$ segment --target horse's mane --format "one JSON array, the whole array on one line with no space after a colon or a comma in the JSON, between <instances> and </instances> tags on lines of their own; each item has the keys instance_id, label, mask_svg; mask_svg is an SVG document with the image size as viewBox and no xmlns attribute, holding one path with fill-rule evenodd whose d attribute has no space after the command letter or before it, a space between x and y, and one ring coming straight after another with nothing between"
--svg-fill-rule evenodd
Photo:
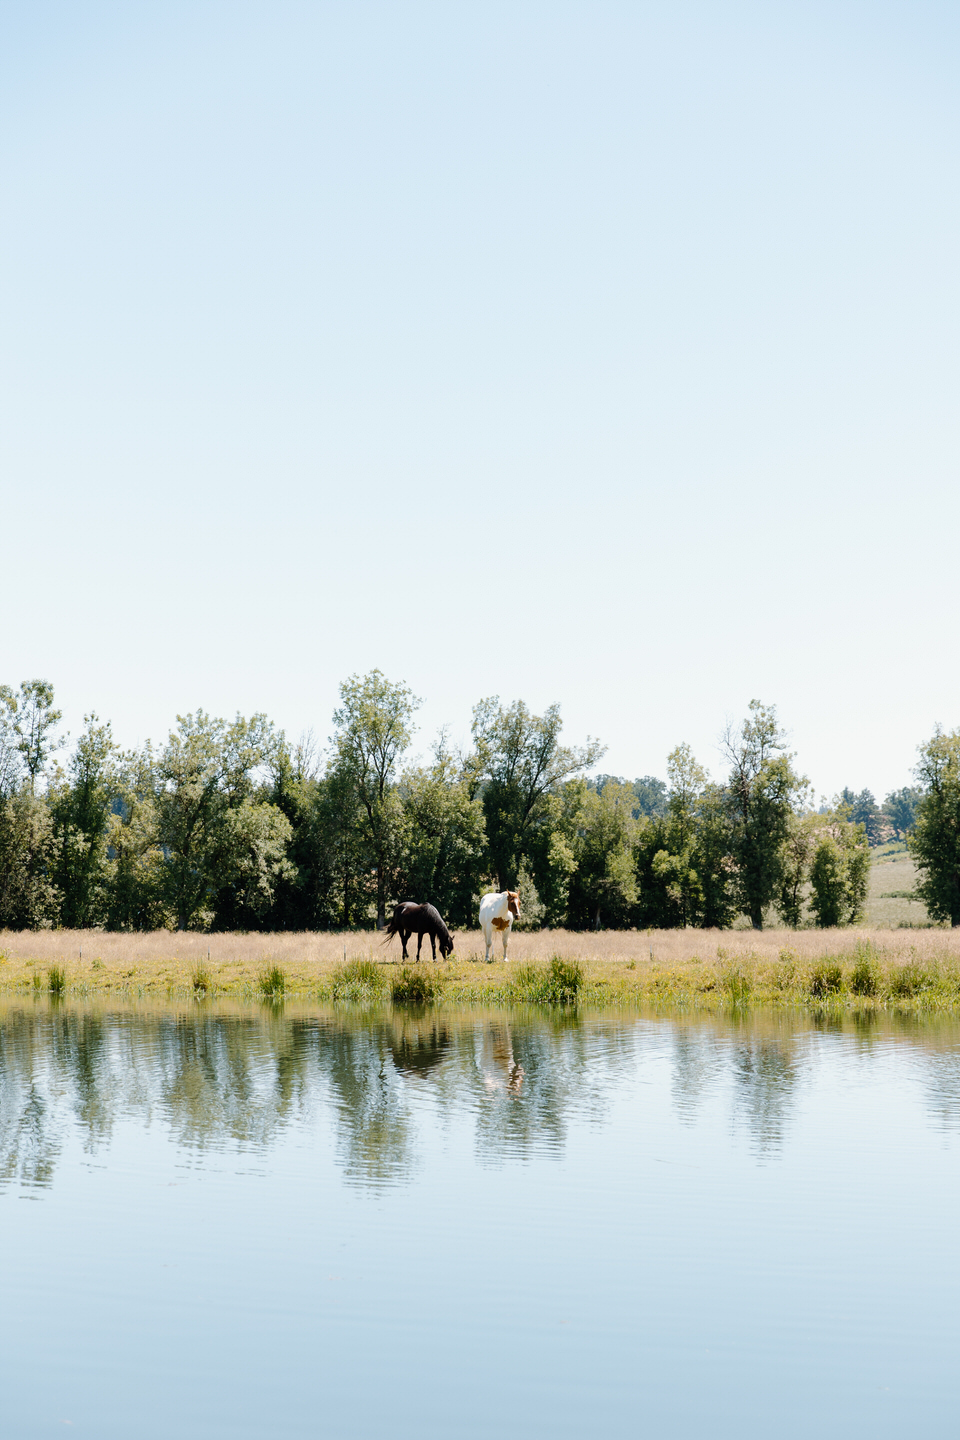
<instances>
[{"instance_id":1,"label":"horse's mane","mask_svg":"<svg viewBox=\"0 0 960 1440\"><path fill-rule=\"evenodd\" d=\"M422 907L436 924L438 935L446 942L452 942L452 937L445 922L437 909L431 903L427 902Z\"/></svg>"}]
</instances>

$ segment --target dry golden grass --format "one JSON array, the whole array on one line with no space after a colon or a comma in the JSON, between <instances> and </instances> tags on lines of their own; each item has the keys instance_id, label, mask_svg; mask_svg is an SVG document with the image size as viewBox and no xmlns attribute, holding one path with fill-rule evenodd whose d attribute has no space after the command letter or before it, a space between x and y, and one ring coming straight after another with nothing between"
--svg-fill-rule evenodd
<instances>
[{"instance_id":1,"label":"dry golden grass","mask_svg":"<svg viewBox=\"0 0 960 1440\"><path fill-rule=\"evenodd\" d=\"M815 996L817 965L831 961L839 966L841 992L848 993L857 956L867 952L878 976L876 994L865 997L871 1003L905 988L896 978L905 968L923 977L905 997L936 994L938 1005L960 1006L960 930L894 930L865 927L835 931L769 929L761 932L700 930L579 933L560 930L512 934L509 945L510 963L483 964L484 945L480 931L460 933L451 963L427 964L449 999L509 1001L521 966L544 965L554 957L582 965L587 1002L694 1001L699 1005L769 1001L795 1003ZM401 962L398 939L385 946L377 932L338 934L215 934L157 932L146 934L47 931L0 933L0 990L56 989L56 970L63 969L64 993L188 996L198 989L211 995L251 997L268 988L263 978L277 967L287 996L332 998L344 961L371 960L383 968L386 994Z\"/></svg>"}]
</instances>

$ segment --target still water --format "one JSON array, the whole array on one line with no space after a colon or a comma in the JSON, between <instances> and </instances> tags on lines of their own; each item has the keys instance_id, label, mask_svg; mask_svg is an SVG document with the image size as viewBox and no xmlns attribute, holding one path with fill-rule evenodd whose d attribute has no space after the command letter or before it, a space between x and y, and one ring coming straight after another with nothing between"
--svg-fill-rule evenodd
<instances>
[{"instance_id":1,"label":"still water","mask_svg":"<svg viewBox=\"0 0 960 1440\"><path fill-rule=\"evenodd\" d=\"M8 999L0 1003L0 1170L2 1434L7 1437L343 1437L632 1436L955 1436L960 1431L958 1285L960 1281L960 1025L883 1017L819 1026L806 1017L746 1014L735 1020L474 1011L371 1015L287 1007L98 1008Z\"/></svg>"}]
</instances>

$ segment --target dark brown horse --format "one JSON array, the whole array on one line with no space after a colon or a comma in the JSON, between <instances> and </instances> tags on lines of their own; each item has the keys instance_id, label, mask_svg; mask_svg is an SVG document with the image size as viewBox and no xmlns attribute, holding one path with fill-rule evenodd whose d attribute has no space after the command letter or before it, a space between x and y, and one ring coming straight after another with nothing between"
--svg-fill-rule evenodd
<instances>
[{"instance_id":1,"label":"dark brown horse","mask_svg":"<svg viewBox=\"0 0 960 1440\"><path fill-rule=\"evenodd\" d=\"M436 942L439 941L442 959L447 959L454 949L454 938L436 908L431 904L418 904L414 902L403 902L396 906L392 917L385 930L386 943L395 935L399 934L402 945L402 958L407 959L407 942L413 932L418 934L417 961L419 961L424 934L429 934L433 960L436 961Z\"/></svg>"}]
</instances>

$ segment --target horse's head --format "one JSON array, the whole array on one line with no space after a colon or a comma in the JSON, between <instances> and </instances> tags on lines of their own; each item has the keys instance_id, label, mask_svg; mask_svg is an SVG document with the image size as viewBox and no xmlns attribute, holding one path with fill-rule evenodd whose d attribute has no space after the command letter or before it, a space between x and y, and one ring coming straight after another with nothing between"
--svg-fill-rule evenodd
<instances>
[{"instance_id":1,"label":"horse's head","mask_svg":"<svg viewBox=\"0 0 960 1440\"><path fill-rule=\"evenodd\" d=\"M455 935L450 933L447 940L441 940L440 945L441 957L446 960L453 953L454 947Z\"/></svg>"},{"instance_id":2,"label":"horse's head","mask_svg":"<svg viewBox=\"0 0 960 1440\"><path fill-rule=\"evenodd\" d=\"M508 911L513 917L518 919L520 916L520 908L519 891L507 891L508 901Z\"/></svg>"}]
</instances>

